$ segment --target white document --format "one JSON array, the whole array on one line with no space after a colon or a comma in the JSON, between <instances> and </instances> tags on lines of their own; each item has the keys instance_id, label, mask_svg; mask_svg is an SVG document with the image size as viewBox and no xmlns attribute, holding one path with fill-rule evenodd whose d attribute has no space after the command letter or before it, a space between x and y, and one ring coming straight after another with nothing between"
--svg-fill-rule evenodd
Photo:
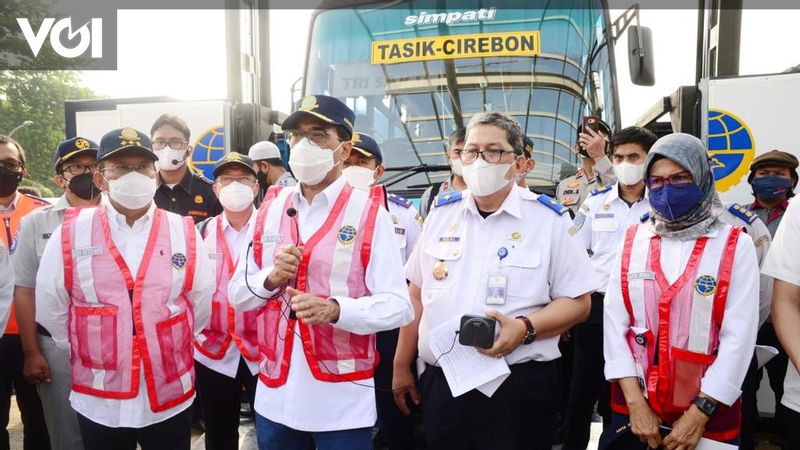
<instances>
[{"instance_id":1,"label":"white document","mask_svg":"<svg viewBox=\"0 0 800 450\"><path fill-rule=\"evenodd\" d=\"M769 361L779 354L779 351L775 347L763 345L755 345L755 352L757 363L759 369L763 367Z\"/></svg>"},{"instance_id":2,"label":"white document","mask_svg":"<svg viewBox=\"0 0 800 450\"><path fill-rule=\"evenodd\" d=\"M701 438L696 447L696 450L738 450L737 446L732 445L716 441L704 438Z\"/></svg>"},{"instance_id":3,"label":"white document","mask_svg":"<svg viewBox=\"0 0 800 450\"><path fill-rule=\"evenodd\" d=\"M484 355L475 348L461 345L458 341L456 333L460 326L460 317L457 317L431 330L429 334L429 347L435 357L439 358L437 363L442 369L453 396L457 397L473 389L477 389L488 397L492 396L502 383L510 374L510 370L504 358L496 358Z\"/></svg>"}]
</instances>

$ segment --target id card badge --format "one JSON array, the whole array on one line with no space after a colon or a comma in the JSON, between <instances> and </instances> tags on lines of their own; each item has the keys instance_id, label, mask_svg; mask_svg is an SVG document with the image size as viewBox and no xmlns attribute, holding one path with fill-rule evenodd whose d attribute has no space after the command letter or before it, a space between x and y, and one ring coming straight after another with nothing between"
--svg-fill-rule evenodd
<instances>
[{"instance_id":1,"label":"id card badge","mask_svg":"<svg viewBox=\"0 0 800 450\"><path fill-rule=\"evenodd\" d=\"M490 274L488 279L486 297L486 305L504 305L506 301L507 277L506 275L498 270Z\"/></svg>"}]
</instances>

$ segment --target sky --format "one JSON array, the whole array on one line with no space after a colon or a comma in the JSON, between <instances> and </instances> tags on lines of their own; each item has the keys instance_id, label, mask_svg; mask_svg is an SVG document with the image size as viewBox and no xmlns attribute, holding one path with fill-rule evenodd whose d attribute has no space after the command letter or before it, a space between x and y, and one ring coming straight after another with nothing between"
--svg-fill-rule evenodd
<instances>
[{"instance_id":1,"label":"sky","mask_svg":"<svg viewBox=\"0 0 800 450\"><path fill-rule=\"evenodd\" d=\"M186 100L221 99L226 97L225 44L225 12L221 10L160 10L156 12L144 10L121 10L118 14L118 70L85 72L82 76L85 85L101 96L115 98L154 96L164 95ZM627 66L627 36L623 35L616 45L620 98L623 126L631 125L647 109L682 85L694 85L695 72L696 10L641 10L640 23L653 29L656 76L656 85L649 87L634 86L630 81ZM800 56L789 43L800 42L800 10L747 10L743 12L740 74L776 73L800 63ZM270 16L273 109L290 112L292 84L302 76L311 10L272 10ZM622 12L611 10L612 21Z\"/></svg>"}]
</instances>

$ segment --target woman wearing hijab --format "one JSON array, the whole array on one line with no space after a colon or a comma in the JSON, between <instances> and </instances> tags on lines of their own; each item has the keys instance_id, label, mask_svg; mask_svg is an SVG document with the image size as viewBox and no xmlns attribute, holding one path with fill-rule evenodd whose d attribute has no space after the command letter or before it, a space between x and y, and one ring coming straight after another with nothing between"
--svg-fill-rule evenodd
<instances>
[{"instance_id":1,"label":"woman wearing hijab","mask_svg":"<svg viewBox=\"0 0 800 450\"><path fill-rule=\"evenodd\" d=\"M604 306L604 349L606 378L612 382L612 425L606 433L610 435L629 429L628 440L620 439L606 448L642 448L645 442L650 448L694 449L701 437L731 443L738 443L740 426L740 389L752 356L758 322L758 299L759 273L753 242L741 229L720 222L723 207L716 192L707 154L701 141L690 135L677 133L661 138L652 148L645 163L645 176L652 211L643 223L629 228L612 270ZM613 436L603 436L602 443L613 441Z\"/></svg>"}]
</instances>

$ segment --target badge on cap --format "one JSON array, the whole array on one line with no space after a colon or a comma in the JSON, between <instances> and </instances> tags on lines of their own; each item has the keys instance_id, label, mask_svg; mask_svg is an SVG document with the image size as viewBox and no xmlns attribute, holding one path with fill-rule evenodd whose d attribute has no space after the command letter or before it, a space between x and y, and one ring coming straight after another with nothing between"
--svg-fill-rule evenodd
<instances>
[{"instance_id":1,"label":"badge on cap","mask_svg":"<svg viewBox=\"0 0 800 450\"><path fill-rule=\"evenodd\" d=\"M361 142L361 138L359 133L358 132L354 132L351 141L352 143L356 144Z\"/></svg>"},{"instance_id":2,"label":"badge on cap","mask_svg":"<svg viewBox=\"0 0 800 450\"><path fill-rule=\"evenodd\" d=\"M132 128L127 127L122 129L121 128L119 139L120 137L120 146L141 145L140 138L136 130Z\"/></svg>"},{"instance_id":3,"label":"badge on cap","mask_svg":"<svg viewBox=\"0 0 800 450\"><path fill-rule=\"evenodd\" d=\"M80 138L75 141L75 147L81 150L84 150L89 148L90 147L90 143L86 139Z\"/></svg>"},{"instance_id":4,"label":"badge on cap","mask_svg":"<svg viewBox=\"0 0 800 450\"><path fill-rule=\"evenodd\" d=\"M338 239L340 243L347 245L353 243L356 237L357 232L354 226L346 225L341 227L338 231Z\"/></svg>"},{"instance_id":5,"label":"badge on cap","mask_svg":"<svg viewBox=\"0 0 800 450\"><path fill-rule=\"evenodd\" d=\"M441 281L447 278L448 274L448 270L444 261L440 260L434 264L432 272L433 275L436 280Z\"/></svg>"},{"instance_id":6,"label":"badge on cap","mask_svg":"<svg viewBox=\"0 0 800 450\"><path fill-rule=\"evenodd\" d=\"M301 110L308 111L315 109L319 107L317 100L315 96L307 96L302 99L300 107Z\"/></svg>"},{"instance_id":7,"label":"badge on cap","mask_svg":"<svg viewBox=\"0 0 800 450\"><path fill-rule=\"evenodd\" d=\"M183 268L185 266L186 262L186 257L184 254L180 253L176 253L171 256L171 262L174 268L179 270Z\"/></svg>"}]
</instances>

